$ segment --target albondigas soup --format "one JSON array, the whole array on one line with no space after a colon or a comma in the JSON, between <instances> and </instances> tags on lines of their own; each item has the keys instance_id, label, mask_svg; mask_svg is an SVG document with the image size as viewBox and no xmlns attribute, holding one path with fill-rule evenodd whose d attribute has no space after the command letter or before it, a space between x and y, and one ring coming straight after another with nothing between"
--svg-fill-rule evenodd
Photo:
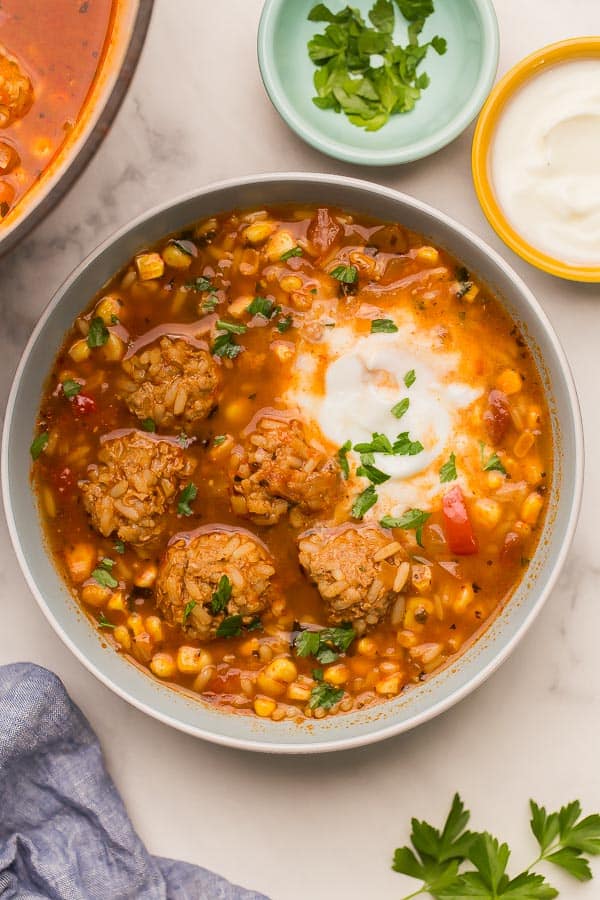
<instances>
[{"instance_id":1,"label":"albondigas soup","mask_svg":"<svg viewBox=\"0 0 600 900\"><path fill-rule=\"evenodd\" d=\"M34 476L51 550L69 586L111 643L165 681L185 686L209 703L274 719L331 715L393 697L443 665L480 631L515 589L535 549L551 477L551 428L543 390L532 358L515 324L473 276L443 252L404 228L327 208L288 207L221 214L138 254L71 327L48 381L32 446Z\"/></svg>"}]
</instances>

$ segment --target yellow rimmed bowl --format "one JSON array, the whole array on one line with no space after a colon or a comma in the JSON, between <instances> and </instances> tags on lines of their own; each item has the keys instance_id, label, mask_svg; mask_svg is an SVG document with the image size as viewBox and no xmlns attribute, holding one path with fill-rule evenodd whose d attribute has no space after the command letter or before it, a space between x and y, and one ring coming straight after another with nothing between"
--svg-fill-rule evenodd
<instances>
[{"instance_id":1,"label":"yellow rimmed bowl","mask_svg":"<svg viewBox=\"0 0 600 900\"><path fill-rule=\"evenodd\" d=\"M507 105L516 93L530 80L544 70L560 64L579 59L600 58L600 37L579 37L548 45L526 57L509 71L499 82L489 96L479 117L474 137L472 151L472 171L475 189L482 208L490 224L506 244L527 262L548 273L569 280L583 282L600 282L600 266L586 266L567 263L540 250L523 237L508 220L497 199L491 174L491 152L497 127Z\"/></svg>"}]
</instances>

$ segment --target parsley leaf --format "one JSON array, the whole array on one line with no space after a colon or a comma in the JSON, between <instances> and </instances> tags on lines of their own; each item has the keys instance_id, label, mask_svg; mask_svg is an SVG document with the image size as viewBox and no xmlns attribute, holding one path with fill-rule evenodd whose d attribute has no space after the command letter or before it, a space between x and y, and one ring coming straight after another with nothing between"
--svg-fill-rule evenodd
<instances>
[{"instance_id":1,"label":"parsley leaf","mask_svg":"<svg viewBox=\"0 0 600 900\"><path fill-rule=\"evenodd\" d=\"M398 528L406 530L411 530L415 528L417 544L422 547L422 529L430 517L431 514L415 508L407 510L401 517L395 517L387 515L382 518L379 523L382 528Z\"/></svg>"},{"instance_id":2,"label":"parsley leaf","mask_svg":"<svg viewBox=\"0 0 600 900\"><path fill-rule=\"evenodd\" d=\"M276 325L277 330L279 333L283 333L287 331L291 327L293 323L293 318L291 314L280 318Z\"/></svg>"},{"instance_id":3,"label":"parsley leaf","mask_svg":"<svg viewBox=\"0 0 600 900\"><path fill-rule=\"evenodd\" d=\"M91 576L101 586L113 589L118 586L118 581L112 574L111 570L114 565L114 561L108 558L103 558L95 569L92 571Z\"/></svg>"},{"instance_id":4,"label":"parsley leaf","mask_svg":"<svg viewBox=\"0 0 600 900\"><path fill-rule=\"evenodd\" d=\"M156 425L154 419L149 417L142 420L141 425L141 429L146 432L150 432L152 433L156 432Z\"/></svg>"},{"instance_id":5,"label":"parsley leaf","mask_svg":"<svg viewBox=\"0 0 600 900\"><path fill-rule=\"evenodd\" d=\"M122 556L125 552L126 548L125 544L122 540L118 539L113 543L113 547L114 551Z\"/></svg>"},{"instance_id":6,"label":"parsley leaf","mask_svg":"<svg viewBox=\"0 0 600 900\"><path fill-rule=\"evenodd\" d=\"M90 323L87 338L87 343L90 348L96 348L104 345L108 341L109 331L101 317L93 317Z\"/></svg>"},{"instance_id":7,"label":"parsley leaf","mask_svg":"<svg viewBox=\"0 0 600 900\"><path fill-rule=\"evenodd\" d=\"M367 443L365 442L354 445L354 450L360 453L376 453L393 454L393 448L391 443L385 434L375 432L373 433L371 442Z\"/></svg>"},{"instance_id":8,"label":"parsley leaf","mask_svg":"<svg viewBox=\"0 0 600 900\"><path fill-rule=\"evenodd\" d=\"M30 453L33 460L37 460L46 447L49 441L49 435L46 431L41 433L35 437L30 446Z\"/></svg>"},{"instance_id":9,"label":"parsley leaf","mask_svg":"<svg viewBox=\"0 0 600 900\"><path fill-rule=\"evenodd\" d=\"M105 616L103 612L100 612L98 620L98 628L103 628L114 629L116 626L109 621Z\"/></svg>"},{"instance_id":10,"label":"parsley leaf","mask_svg":"<svg viewBox=\"0 0 600 900\"><path fill-rule=\"evenodd\" d=\"M391 476L375 467L374 465L368 463L360 466L357 470L357 475L368 478L374 485L381 484L387 481Z\"/></svg>"},{"instance_id":11,"label":"parsley leaf","mask_svg":"<svg viewBox=\"0 0 600 900\"><path fill-rule=\"evenodd\" d=\"M222 575L219 581L217 589L212 595L211 604L211 610L213 614L217 614L225 610L232 594L232 585L229 579L226 575Z\"/></svg>"},{"instance_id":12,"label":"parsley leaf","mask_svg":"<svg viewBox=\"0 0 600 900\"><path fill-rule=\"evenodd\" d=\"M384 319L373 319L371 322L371 333L393 333L398 332L398 327L392 320L383 318Z\"/></svg>"},{"instance_id":13,"label":"parsley leaf","mask_svg":"<svg viewBox=\"0 0 600 900\"><path fill-rule=\"evenodd\" d=\"M205 313L212 313L215 309L219 302L219 300L216 294L211 294L203 303L201 307L201 311Z\"/></svg>"},{"instance_id":14,"label":"parsley leaf","mask_svg":"<svg viewBox=\"0 0 600 900\"><path fill-rule=\"evenodd\" d=\"M216 632L216 636L226 638L239 636L242 631L243 616L239 615L234 615L225 618L219 625Z\"/></svg>"},{"instance_id":15,"label":"parsley leaf","mask_svg":"<svg viewBox=\"0 0 600 900\"><path fill-rule=\"evenodd\" d=\"M329 709L339 702L344 697L344 690L328 683L322 680L323 676L322 670L313 670L313 676L318 683L312 688L310 697L308 703L309 708L313 710L317 708Z\"/></svg>"},{"instance_id":16,"label":"parsley leaf","mask_svg":"<svg viewBox=\"0 0 600 900\"><path fill-rule=\"evenodd\" d=\"M182 619L182 625L186 624L189 616L196 605L196 601L191 600L186 603L183 614Z\"/></svg>"},{"instance_id":17,"label":"parsley leaf","mask_svg":"<svg viewBox=\"0 0 600 900\"><path fill-rule=\"evenodd\" d=\"M352 444L350 440L348 440L340 447L336 455L345 480L349 478L349 463L347 458L347 454L352 448Z\"/></svg>"},{"instance_id":18,"label":"parsley leaf","mask_svg":"<svg viewBox=\"0 0 600 900\"><path fill-rule=\"evenodd\" d=\"M293 257L298 257L303 255L303 249L299 246L297 246L283 253L280 257L280 261L286 261Z\"/></svg>"},{"instance_id":19,"label":"parsley leaf","mask_svg":"<svg viewBox=\"0 0 600 900\"><path fill-rule=\"evenodd\" d=\"M447 462L442 465L439 471L440 481L442 483L446 483L457 479L456 458L454 453L451 453Z\"/></svg>"},{"instance_id":20,"label":"parsley leaf","mask_svg":"<svg viewBox=\"0 0 600 900\"><path fill-rule=\"evenodd\" d=\"M227 435L223 434L224 435L218 435L213 438L213 446L217 447L223 444L227 439Z\"/></svg>"},{"instance_id":21,"label":"parsley leaf","mask_svg":"<svg viewBox=\"0 0 600 900\"><path fill-rule=\"evenodd\" d=\"M344 626L325 628L319 631L303 630L296 637L294 644L297 653L299 657L314 656L320 664L328 664L334 662L338 659L341 652L346 652L356 637L356 633L351 625L342 625Z\"/></svg>"},{"instance_id":22,"label":"parsley leaf","mask_svg":"<svg viewBox=\"0 0 600 900\"><path fill-rule=\"evenodd\" d=\"M196 499L198 491L196 485L192 483L188 483L186 487L180 492L177 508L178 515L189 516L193 515L193 511L189 504Z\"/></svg>"},{"instance_id":23,"label":"parsley leaf","mask_svg":"<svg viewBox=\"0 0 600 900\"><path fill-rule=\"evenodd\" d=\"M191 241L182 239L173 239L168 242L174 246L186 255L192 257L197 256L197 248L195 244Z\"/></svg>"},{"instance_id":24,"label":"parsley leaf","mask_svg":"<svg viewBox=\"0 0 600 900\"><path fill-rule=\"evenodd\" d=\"M493 452L487 460L485 460L485 443L481 440L480 443L481 466L483 471L497 471L506 476L506 470L501 461L497 453Z\"/></svg>"},{"instance_id":25,"label":"parsley leaf","mask_svg":"<svg viewBox=\"0 0 600 900\"><path fill-rule=\"evenodd\" d=\"M356 267L351 265L348 266L344 265L338 265L330 272L330 276L342 283L347 284L354 284L358 278L358 271Z\"/></svg>"},{"instance_id":26,"label":"parsley leaf","mask_svg":"<svg viewBox=\"0 0 600 900\"><path fill-rule=\"evenodd\" d=\"M352 517L356 519L362 519L367 511L377 502L378 497L373 484L371 484L360 494L356 497L351 510Z\"/></svg>"},{"instance_id":27,"label":"parsley leaf","mask_svg":"<svg viewBox=\"0 0 600 900\"><path fill-rule=\"evenodd\" d=\"M276 315L281 311L281 307L276 305L273 300L266 298L257 296L251 301L246 310L248 312L252 315L259 315L268 320Z\"/></svg>"},{"instance_id":28,"label":"parsley leaf","mask_svg":"<svg viewBox=\"0 0 600 900\"><path fill-rule=\"evenodd\" d=\"M392 415L399 419L403 417L409 408L410 402L409 398L404 398L391 409Z\"/></svg>"},{"instance_id":29,"label":"parsley leaf","mask_svg":"<svg viewBox=\"0 0 600 900\"><path fill-rule=\"evenodd\" d=\"M396 440L393 445L393 454L404 456L408 455L413 456L418 454L423 451L424 447L420 441L414 441L410 440L408 431L398 435Z\"/></svg>"},{"instance_id":30,"label":"parsley leaf","mask_svg":"<svg viewBox=\"0 0 600 900\"><path fill-rule=\"evenodd\" d=\"M186 283L186 287L187 287L197 292L202 292L213 291L214 287L211 280L203 276L200 276L191 281Z\"/></svg>"},{"instance_id":31,"label":"parsley leaf","mask_svg":"<svg viewBox=\"0 0 600 900\"><path fill-rule=\"evenodd\" d=\"M226 332L217 336L212 347L212 354L218 357L224 357L234 359L242 352L243 347L235 343L231 333Z\"/></svg>"},{"instance_id":32,"label":"parsley leaf","mask_svg":"<svg viewBox=\"0 0 600 900\"><path fill-rule=\"evenodd\" d=\"M66 379L62 384L62 391L64 395L67 399L71 399L79 394L82 388L82 384L79 382L72 379Z\"/></svg>"},{"instance_id":33,"label":"parsley leaf","mask_svg":"<svg viewBox=\"0 0 600 900\"><path fill-rule=\"evenodd\" d=\"M247 330L247 326L240 324L233 323L223 320L217 320L216 325L216 329L234 334L244 334ZM255 298L258 299L265 299L263 298Z\"/></svg>"},{"instance_id":34,"label":"parsley leaf","mask_svg":"<svg viewBox=\"0 0 600 900\"><path fill-rule=\"evenodd\" d=\"M406 387L409 388L415 383L416 377L415 370L411 368L404 376L403 380Z\"/></svg>"}]
</instances>

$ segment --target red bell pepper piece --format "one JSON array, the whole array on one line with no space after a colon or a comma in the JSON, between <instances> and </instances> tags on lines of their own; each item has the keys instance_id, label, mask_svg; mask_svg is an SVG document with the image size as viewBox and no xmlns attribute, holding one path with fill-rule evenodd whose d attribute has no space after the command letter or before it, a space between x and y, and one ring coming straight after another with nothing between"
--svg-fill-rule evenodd
<instances>
[{"instance_id":1,"label":"red bell pepper piece","mask_svg":"<svg viewBox=\"0 0 600 900\"><path fill-rule=\"evenodd\" d=\"M460 555L471 555L478 552L478 543L471 524L461 488L456 485L444 495L442 502L443 528L447 543L452 553Z\"/></svg>"}]
</instances>

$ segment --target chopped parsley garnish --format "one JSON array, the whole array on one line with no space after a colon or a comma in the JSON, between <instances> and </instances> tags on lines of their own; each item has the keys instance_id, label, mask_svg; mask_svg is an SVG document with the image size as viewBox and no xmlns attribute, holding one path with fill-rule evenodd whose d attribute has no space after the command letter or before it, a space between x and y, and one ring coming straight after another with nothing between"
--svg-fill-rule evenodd
<instances>
[{"instance_id":1,"label":"chopped parsley garnish","mask_svg":"<svg viewBox=\"0 0 600 900\"><path fill-rule=\"evenodd\" d=\"M245 310L252 315L259 315L268 320L272 318L281 311L281 307L275 304L274 301L264 297L256 296L251 302Z\"/></svg>"},{"instance_id":2,"label":"chopped parsley garnish","mask_svg":"<svg viewBox=\"0 0 600 900\"><path fill-rule=\"evenodd\" d=\"M298 257L303 255L303 250L299 245L285 252L280 256L280 261L286 261L293 257Z\"/></svg>"},{"instance_id":3,"label":"chopped parsley garnish","mask_svg":"<svg viewBox=\"0 0 600 900\"><path fill-rule=\"evenodd\" d=\"M387 515L382 518L379 523L383 528L397 528L407 530L415 530L417 543L422 547L422 531L423 527L429 518L431 514L415 508L407 510L401 517L395 517Z\"/></svg>"},{"instance_id":4,"label":"chopped parsley garnish","mask_svg":"<svg viewBox=\"0 0 600 900\"><path fill-rule=\"evenodd\" d=\"M149 417L142 420L141 425L141 429L146 432L150 432L151 433L156 432L156 425L154 419Z\"/></svg>"},{"instance_id":5,"label":"chopped parsley garnish","mask_svg":"<svg viewBox=\"0 0 600 900\"><path fill-rule=\"evenodd\" d=\"M114 629L116 626L112 623L105 617L104 613L101 612L98 619L98 628L103 628Z\"/></svg>"},{"instance_id":6,"label":"chopped parsley garnish","mask_svg":"<svg viewBox=\"0 0 600 900\"><path fill-rule=\"evenodd\" d=\"M261 619L257 617L246 626L246 630L249 632L258 630L262 630L263 626Z\"/></svg>"},{"instance_id":7,"label":"chopped parsley garnish","mask_svg":"<svg viewBox=\"0 0 600 900\"><path fill-rule=\"evenodd\" d=\"M353 504L351 512L352 517L356 519L362 519L367 511L377 502L378 497L373 484L371 484L360 494L356 498Z\"/></svg>"},{"instance_id":8,"label":"chopped parsley garnish","mask_svg":"<svg viewBox=\"0 0 600 900\"><path fill-rule=\"evenodd\" d=\"M309 708L313 710L317 708L330 709L343 699L344 693L343 689L334 686L322 680L322 670L314 670L313 675L318 682L312 689L308 704ZM316 677L320 674L320 678Z\"/></svg>"},{"instance_id":9,"label":"chopped parsley garnish","mask_svg":"<svg viewBox=\"0 0 600 900\"><path fill-rule=\"evenodd\" d=\"M347 457L347 453L352 449L352 443L349 439L339 449L336 455L345 480L349 478L349 465Z\"/></svg>"},{"instance_id":10,"label":"chopped parsley garnish","mask_svg":"<svg viewBox=\"0 0 600 900\"><path fill-rule=\"evenodd\" d=\"M339 627L326 628L319 631L302 630L296 637L294 644L296 652L299 657L314 656L318 662L324 665L334 662L339 658L340 653L347 651L357 635L351 625L344 625Z\"/></svg>"},{"instance_id":11,"label":"chopped parsley garnish","mask_svg":"<svg viewBox=\"0 0 600 900\"><path fill-rule=\"evenodd\" d=\"M393 444L386 435L379 433L373 433L371 442L367 443L365 442L354 445L354 450L362 454L371 454L378 453L389 455L403 456L408 455L412 456L422 452L424 448L421 442L411 440L408 432L399 433ZM366 460L361 460L364 464Z\"/></svg>"},{"instance_id":12,"label":"chopped parsley garnish","mask_svg":"<svg viewBox=\"0 0 600 900\"><path fill-rule=\"evenodd\" d=\"M186 287L198 292L202 292L211 291L215 290L211 280L203 276L200 276L191 281L186 283Z\"/></svg>"},{"instance_id":13,"label":"chopped parsley garnish","mask_svg":"<svg viewBox=\"0 0 600 900\"><path fill-rule=\"evenodd\" d=\"M384 319L373 319L371 322L371 333L393 333L398 332L398 327L392 320L383 318Z\"/></svg>"},{"instance_id":14,"label":"chopped parsley garnish","mask_svg":"<svg viewBox=\"0 0 600 900\"><path fill-rule=\"evenodd\" d=\"M223 612L226 608L232 593L232 585L229 579L226 575L222 575L219 581L217 589L212 595L211 604L211 610L213 614L217 614Z\"/></svg>"},{"instance_id":15,"label":"chopped parsley garnish","mask_svg":"<svg viewBox=\"0 0 600 900\"><path fill-rule=\"evenodd\" d=\"M217 320L216 325L216 329L238 335L246 333L247 329L246 325L228 322L224 320Z\"/></svg>"},{"instance_id":16,"label":"chopped parsley garnish","mask_svg":"<svg viewBox=\"0 0 600 900\"><path fill-rule=\"evenodd\" d=\"M212 353L218 357L224 357L234 359L242 352L243 347L238 344L236 344L231 333L226 332L217 336L212 347Z\"/></svg>"},{"instance_id":17,"label":"chopped parsley garnish","mask_svg":"<svg viewBox=\"0 0 600 900\"><path fill-rule=\"evenodd\" d=\"M408 389L415 383L416 377L415 370L411 368L405 375L403 379L405 385Z\"/></svg>"},{"instance_id":18,"label":"chopped parsley garnish","mask_svg":"<svg viewBox=\"0 0 600 900\"><path fill-rule=\"evenodd\" d=\"M469 291L473 287L473 283L469 281L460 283L455 295L457 299L462 299Z\"/></svg>"},{"instance_id":19,"label":"chopped parsley garnish","mask_svg":"<svg viewBox=\"0 0 600 900\"><path fill-rule=\"evenodd\" d=\"M216 632L216 636L226 638L239 636L242 631L243 616L239 615L234 615L225 618L219 625Z\"/></svg>"},{"instance_id":20,"label":"chopped parsley garnish","mask_svg":"<svg viewBox=\"0 0 600 900\"><path fill-rule=\"evenodd\" d=\"M111 571L114 565L114 561L108 558L103 558L95 569L92 571L91 576L97 583L104 587L113 589L118 586L118 581L114 576Z\"/></svg>"},{"instance_id":21,"label":"chopped parsley garnish","mask_svg":"<svg viewBox=\"0 0 600 900\"><path fill-rule=\"evenodd\" d=\"M109 335L109 331L101 317L93 317L89 326L89 331L87 337L87 344L91 349L103 346L108 341Z\"/></svg>"},{"instance_id":22,"label":"chopped parsley garnish","mask_svg":"<svg viewBox=\"0 0 600 900\"><path fill-rule=\"evenodd\" d=\"M280 318L278 322L276 323L276 327L279 333L283 333L287 331L291 327L293 323L293 318L291 314L285 316Z\"/></svg>"},{"instance_id":23,"label":"chopped parsley garnish","mask_svg":"<svg viewBox=\"0 0 600 900\"><path fill-rule=\"evenodd\" d=\"M193 515L193 511L190 506L190 502L195 500L198 492L195 484L190 483L180 492L177 509L179 515L188 516Z\"/></svg>"},{"instance_id":24,"label":"chopped parsley garnish","mask_svg":"<svg viewBox=\"0 0 600 900\"><path fill-rule=\"evenodd\" d=\"M393 454L403 456L408 455L413 456L418 454L423 451L424 447L420 441L414 441L410 440L408 431L398 435L396 440L393 445Z\"/></svg>"},{"instance_id":25,"label":"chopped parsley garnish","mask_svg":"<svg viewBox=\"0 0 600 900\"><path fill-rule=\"evenodd\" d=\"M442 465L439 471L440 481L442 483L446 483L457 479L456 458L454 453L451 453L447 462Z\"/></svg>"},{"instance_id":26,"label":"chopped parsley garnish","mask_svg":"<svg viewBox=\"0 0 600 900\"><path fill-rule=\"evenodd\" d=\"M188 436L186 432L182 430L176 439L179 446L183 449L187 449L196 439Z\"/></svg>"},{"instance_id":27,"label":"chopped parsley garnish","mask_svg":"<svg viewBox=\"0 0 600 900\"><path fill-rule=\"evenodd\" d=\"M216 294L212 294L202 303L201 311L205 313L212 313L215 309L218 304L219 300Z\"/></svg>"},{"instance_id":28,"label":"chopped parsley garnish","mask_svg":"<svg viewBox=\"0 0 600 900\"><path fill-rule=\"evenodd\" d=\"M399 419L403 417L409 408L410 402L409 398L404 398L391 409L392 415Z\"/></svg>"},{"instance_id":29,"label":"chopped parsley garnish","mask_svg":"<svg viewBox=\"0 0 600 900\"><path fill-rule=\"evenodd\" d=\"M66 379L62 384L62 390L63 394L67 399L71 399L79 394L82 388L82 384L79 382L72 379Z\"/></svg>"},{"instance_id":30,"label":"chopped parsley garnish","mask_svg":"<svg viewBox=\"0 0 600 900\"><path fill-rule=\"evenodd\" d=\"M189 616L196 605L196 601L191 600L186 603L183 614L182 619L182 626L186 624Z\"/></svg>"},{"instance_id":31,"label":"chopped parsley garnish","mask_svg":"<svg viewBox=\"0 0 600 900\"><path fill-rule=\"evenodd\" d=\"M485 458L485 443L481 440L480 443L481 466L483 471L497 471L506 476L506 470L497 453L493 452L487 460Z\"/></svg>"},{"instance_id":32,"label":"chopped parsley garnish","mask_svg":"<svg viewBox=\"0 0 600 900\"><path fill-rule=\"evenodd\" d=\"M356 267L351 265L348 266L344 265L338 265L330 272L330 276L342 283L347 284L354 284L358 278L358 271Z\"/></svg>"},{"instance_id":33,"label":"chopped parsley garnish","mask_svg":"<svg viewBox=\"0 0 600 900\"><path fill-rule=\"evenodd\" d=\"M49 441L49 434L46 432L42 432L33 440L30 446L30 453L33 460L37 460L46 447Z\"/></svg>"},{"instance_id":34,"label":"chopped parsley garnish","mask_svg":"<svg viewBox=\"0 0 600 900\"><path fill-rule=\"evenodd\" d=\"M373 465L369 463L363 463L357 470L357 475L368 478L374 485L381 484L390 479L390 475L378 469Z\"/></svg>"},{"instance_id":35,"label":"chopped parsley garnish","mask_svg":"<svg viewBox=\"0 0 600 900\"><path fill-rule=\"evenodd\" d=\"M118 539L113 543L113 548L115 552L121 555L125 554L126 546L122 540Z\"/></svg>"},{"instance_id":36,"label":"chopped parsley garnish","mask_svg":"<svg viewBox=\"0 0 600 900\"><path fill-rule=\"evenodd\" d=\"M405 45L394 40L395 10L391 0L376 0L368 14L370 22L366 22L358 8L346 6L338 12L333 12L323 3L319 3L307 14L310 21L327 23L321 33L316 33L308 43L308 55L317 68L313 78L316 95L312 101L318 108L344 113L352 124L368 131L376 131L386 124L392 115L411 111L429 83L428 74L417 71L431 46L439 54L446 53L446 40L436 35L427 43L420 43L419 37L426 19L433 11L433 0L397 0L398 9L408 21L408 39ZM381 58L381 64L374 63L373 56Z\"/></svg>"},{"instance_id":37,"label":"chopped parsley garnish","mask_svg":"<svg viewBox=\"0 0 600 900\"><path fill-rule=\"evenodd\" d=\"M214 437L213 442L213 446L217 447L218 446L222 445L227 439L227 435L223 434L224 435L218 435Z\"/></svg>"},{"instance_id":38,"label":"chopped parsley garnish","mask_svg":"<svg viewBox=\"0 0 600 900\"><path fill-rule=\"evenodd\" d=\"M360 453L376 453L393 454L393 448L391 443L385 434L375 432L372 435L372 439L370 443L363 442L354 445L354 450Z\"/></svg>"}]
</instances>

